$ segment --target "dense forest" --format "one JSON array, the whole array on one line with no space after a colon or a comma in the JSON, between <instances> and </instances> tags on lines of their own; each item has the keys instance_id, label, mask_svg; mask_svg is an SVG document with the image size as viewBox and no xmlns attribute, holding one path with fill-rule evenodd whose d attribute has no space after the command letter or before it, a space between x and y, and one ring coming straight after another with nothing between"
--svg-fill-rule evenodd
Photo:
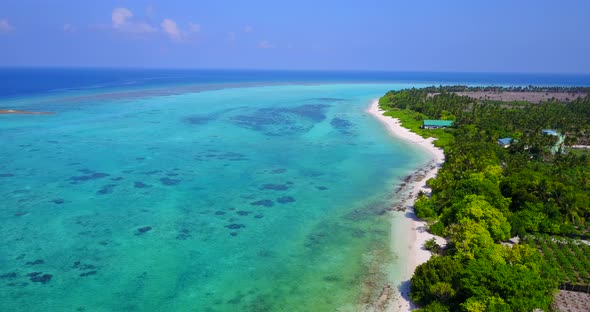
<instances>
[{"instance_id":1,"label":"dense forest","mask_svg":"<svg viewBox=\"0 0 590 312\"><path fill-rule=\"evenodd\" d=\"M526 86L476 86L454 85L456 86L434 86L422 88L421 90L432 93L449 92L476 92L480 91L495 92L547 92L570 93L577 93L590 94L590 87L575 87L553 86L555 87L547 86L534 86L532 85Z\"/></svg>"},{"instance_id":2,"label":"dense forest","mask_svg":"<svg viewBox=\"0 0 590 312\"><path fill-rule=\"evenodd\" d=\"M556 270L543 256L538 245L533 243L522 243L511 246L500 244L515 236L524 238L566 236L570 238L588 238L590 230L590 154L587 150L575 150L568 147L577 144L587 144L590 131L590 97L584 96L563 103L553 100L539 103L487 101L458 95L452 92L486 91L551 92L587 93L589 88L535 87L518 88L450 86L390 91L380 99L380 106L389 115L400 119L403 125L422 135L439 138L434 144L444 149L446 160L437 177L428 182L432 189L431 197L421 196L415 204L415 214L428 222L431 233L446 237L450 243L442 250L432 242L427 247L438 253L426 263L418 267L411 281L411 298L422 307L422 311L532 311L536 309L549 310L553 295L563 280L556 279ZM423 119L455 120L453 128L429 130L419 128ZM542 134L542 129L552 129L565 136L565 144L556 147L558 136ZM501 138L515 139L508 148L501 147L496 141Z\"/></svg>"}]
</instances>

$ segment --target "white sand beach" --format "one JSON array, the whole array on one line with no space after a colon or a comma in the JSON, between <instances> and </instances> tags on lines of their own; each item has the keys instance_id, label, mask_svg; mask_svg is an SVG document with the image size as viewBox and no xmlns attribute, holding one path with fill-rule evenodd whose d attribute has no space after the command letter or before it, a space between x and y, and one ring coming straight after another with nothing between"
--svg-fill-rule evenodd
<instances>
[{"instance_id":1,"label":"white sand beach","mask_svg":"<svg viewBox=\"0 0 590 312\"><path fill-rule=\"evenodd\" d=\"M413 210L413 205L420 191L430 194L430 190L425 183L429 179L435 177L445 158L443 150L432 145L434 138L425 139L406 128L402 127L398 119L382 115L384 111L379 108L378 100L373 100L367 111L383 124L391 135L412 143L419 146L432 155L432 160L415 174L409 184L409 196L402 202L401 207L406 208L404 212L394 212L394 218L403 218L401 222L392 222L392 250L402 251L407 249L407 254L399 256L404 267L401 271L401 284L397 287L391 287L398 292L390 296L385 311L412 311L415 307L409 298L409 281L417 266L427 261L431 257L431 253L423 248L424 243L434 237L440 245L447 244L443 238L434 236L426 231L426 223L417 218ZM407 237L407 239L399 239L399 237Z\"/></svg>"}]
</instances>

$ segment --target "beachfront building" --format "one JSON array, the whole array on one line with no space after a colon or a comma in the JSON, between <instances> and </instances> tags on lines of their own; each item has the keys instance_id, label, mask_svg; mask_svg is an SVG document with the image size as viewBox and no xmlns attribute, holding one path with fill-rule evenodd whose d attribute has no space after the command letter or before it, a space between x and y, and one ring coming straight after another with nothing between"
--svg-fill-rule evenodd
<instances>
[{"instance_id":1,"label":"beachfront building","mask_svg":"<svg viewBox=\"0 0 590 312\"><path fill-rule=\"evenodd\" d=\"M504 148L508 148L514 141L514 143L518 142L516 141L511 138L507 138L502 138L497 140L497 144Z\"/></svg>"},{"instance_id":2,"label":"beachfront building","mask_svg":"<svg viewBox=\"0 0 590 312\"><path fill-rule=\"evenodd\" d=\"M550 149L551 153L554 154L560 151L560 149L563 153L565 140L565 135L562 134L552 129L543 129L542 131L542 135L549 135L557 137L557 141Z\"/></svg>"},{"instance_id":3,"label":"beachfront building","mask_svg":"<svg viewBox=\"0 0 590 312\"><path fill-rule=\"evenodd\" d=\"M423 120L423 124L422 128L425 129L434 129L450 127L454 124L452 120Z\"/></svg>"}]
</instances>

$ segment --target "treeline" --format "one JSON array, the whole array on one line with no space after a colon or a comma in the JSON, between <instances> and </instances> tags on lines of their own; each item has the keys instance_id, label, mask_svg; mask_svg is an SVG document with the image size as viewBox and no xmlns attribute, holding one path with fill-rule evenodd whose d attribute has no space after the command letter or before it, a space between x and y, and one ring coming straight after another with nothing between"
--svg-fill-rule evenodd
<instances>
[{"instance_id":1,"label":"treeline","mask_svg":"<svg viewBox=\"0 0 590 312\"><path fill-rule=\"evenodd\" d=\"M575 143L588 136L590 123L590 99L584 96L569 103L547 102L533 105L482 101L453 94L458 87L433 87L388 92L380 101L380 106L394 117L400 117L403 124L416 124L416 118L443 119L455 120L454 127L446 130L442 146L445 150L446 160L437 177L428 182L432 189L432 197L421 196L414 206L418 217L427 220L433 233L447 237L450 243L441 253L417 268L411 282L411 298L424 307L422 311L531 311L537 308L547 310L557 287L553 274L543 263L538 251L527 243L505 248L501 243L516 235L523 236L528 233L545 233L555 235L586 236L590 227L590 158L587 153L573 153L561 148L556 154L551 149L556 143L558 137L542 134L541 129L554 129L566 135L566 145ZM499 146L496 141L504 136L519 140L506 149ZM431 133L436 137L440 134L438 130ZM436 89L437 96L430 95Z\"/></svg>"},{"instance_id":2,"label":"treeline","mask_svg":"<svg viewBox=\"0 0 590 312\"><path fill-rule=\"evenodd\" d=\"M534 86L532 85L526 86L476 86L454 85L456 86L435 86L427 87L423 89L431 93L450 92L540 92L563 93L579 93L590 94L590 87L577 87L555 86L551 87L543 86Z\"/></svg>"}]
</instances>

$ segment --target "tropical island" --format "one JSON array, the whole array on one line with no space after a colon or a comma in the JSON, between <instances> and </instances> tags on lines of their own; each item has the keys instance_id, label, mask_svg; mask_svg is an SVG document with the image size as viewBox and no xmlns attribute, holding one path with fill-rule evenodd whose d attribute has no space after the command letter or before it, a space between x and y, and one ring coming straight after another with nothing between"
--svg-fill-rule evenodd
<instances>
[{"instance_id":1,"label":"tropical island","mask_svg":"<svg viewBox=\"0 0 590 312\"><path fill-rule=\"evenodd\" d=\"M443 86L387 92L379 101L379 107L385 111L384 115L398 119L401 125L422 136L436 138L433 144L444 150L445 161L436 177L427 181L432 194L420 193L414 205L415 216L425 221L431 234L446 238L447 246L442 246L433 239L423 245L434 254L428 261L417 267L411 280L410 297L424 311L527 311L572 308L573 302L581 312L589 307L587 291L590 287L590 247L587 240L590 235L590 170L590 105L589 88L569 87L487 87Z\"/></svg>"}]
</instances>

